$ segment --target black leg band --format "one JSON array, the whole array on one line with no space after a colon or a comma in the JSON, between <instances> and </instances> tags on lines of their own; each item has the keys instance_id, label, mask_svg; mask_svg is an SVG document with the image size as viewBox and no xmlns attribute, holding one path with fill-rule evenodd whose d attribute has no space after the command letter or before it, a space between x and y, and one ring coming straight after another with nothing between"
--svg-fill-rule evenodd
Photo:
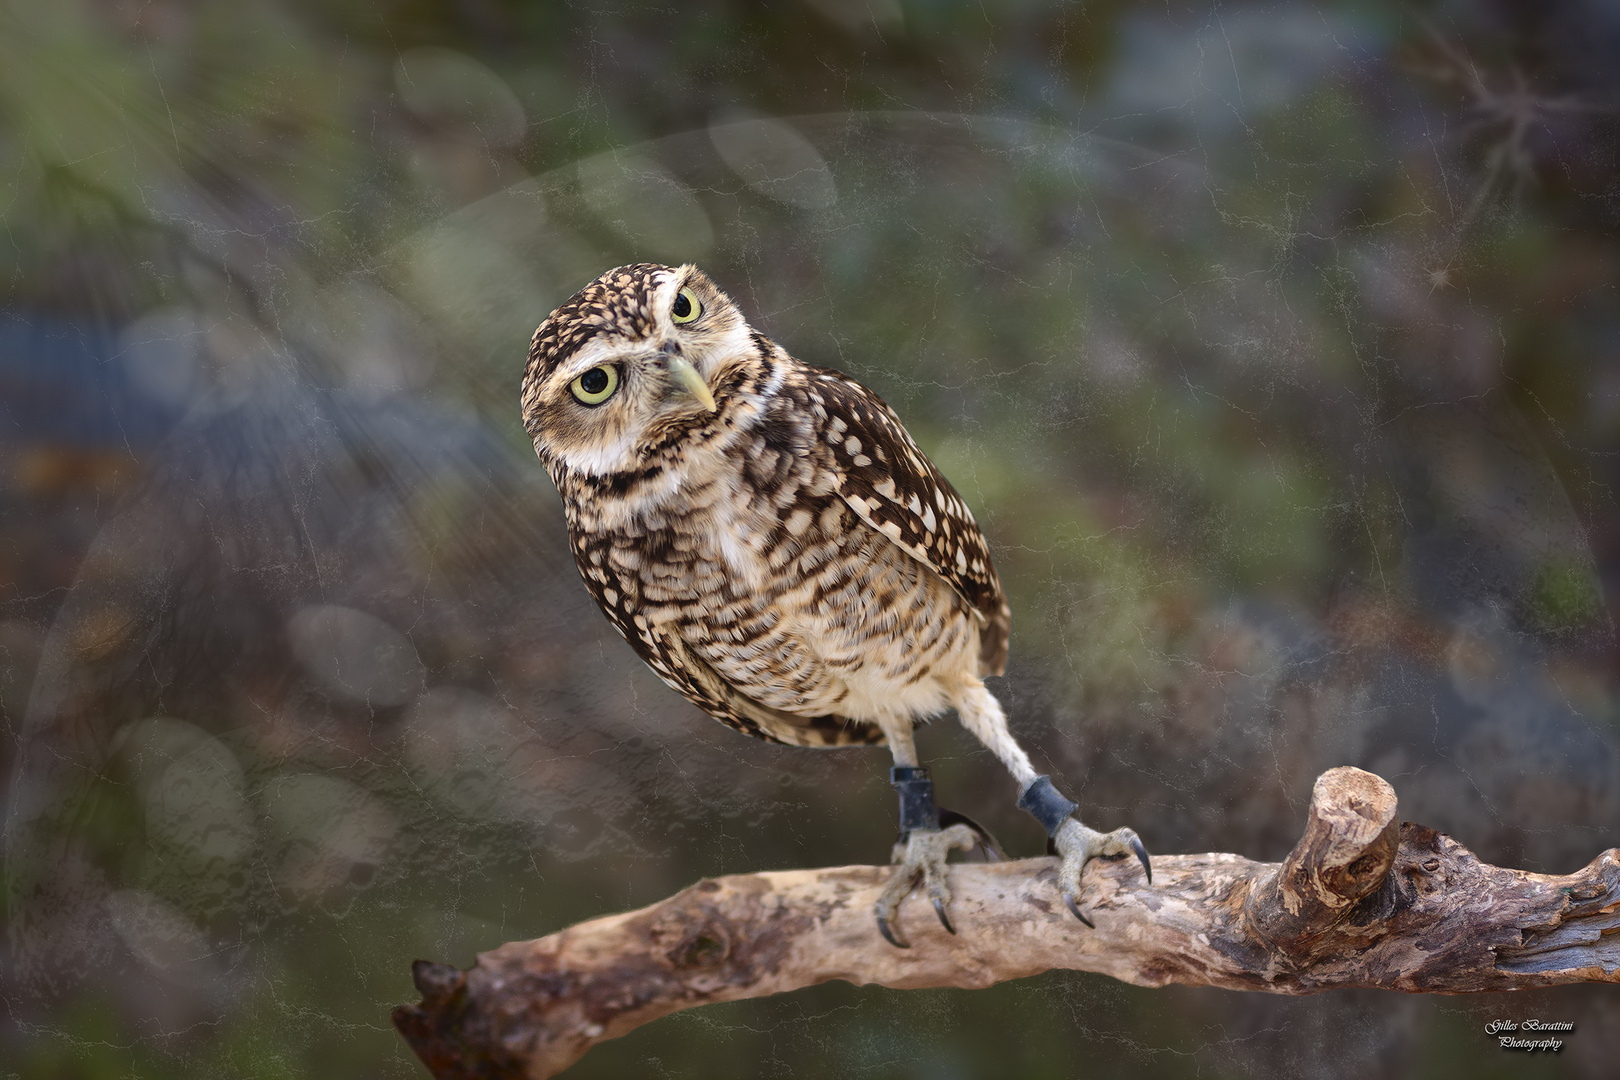
<instances>
[{"instance_id":1,"label":"black leg band","mask_svg":"<svg viewBox=\"0 0 1620 1080\"><path fill-rule=\"evenodd\" d=\"M891 769L891 784L898 792L900 803L900 827L901 841L905 842L912 830L937 831L939 827L939 816L935 801L933 785L926 767L902 767L896 766Z\"/></svg>"},{"instance_id":2,"label":"black leg band","mask_svg":"<svg viewBox=\"0 0 1620 1080\"><path fill-rule=\"evenodd\" d=\"M1046 830L1049 836L1054 836L1063 822L1078 808L1078 804L1070 801L1058 791L1046 775L1040 775L1027 786L1018 799L1017 806L1037 819Z\"/></svg>"}]
</instances>

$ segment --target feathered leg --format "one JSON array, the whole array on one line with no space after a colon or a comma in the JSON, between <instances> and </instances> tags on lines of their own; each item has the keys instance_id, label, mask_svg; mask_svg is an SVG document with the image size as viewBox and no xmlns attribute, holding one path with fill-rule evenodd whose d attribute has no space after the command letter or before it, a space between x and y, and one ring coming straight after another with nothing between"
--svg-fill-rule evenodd
<instances>
[{"instance_id":1,"label":"feathered leg","mask_svg":"<svg viewBox=\"0 0 1620 1080\"><path fill-rule=\"evenodd\" d=\"M1080 879L1085 863L1097 856L1114 857L1135 853L1151 883L1151 867L1147 853L1135 831L1125 826L1105 834L1089 828L1071 815L1078 806L1063 796L1045 775L1037 775L1027 755L1012 736L1000 703L976 677L964 684L956 702L963 726L1001 760L1017 782L1020 792L1018 806L1033 815L1045 827L1061 863L1059 870L1060 891L1071 912L1088 926L1092 925L1079 909Z\"/></svg>"}]
</instances>

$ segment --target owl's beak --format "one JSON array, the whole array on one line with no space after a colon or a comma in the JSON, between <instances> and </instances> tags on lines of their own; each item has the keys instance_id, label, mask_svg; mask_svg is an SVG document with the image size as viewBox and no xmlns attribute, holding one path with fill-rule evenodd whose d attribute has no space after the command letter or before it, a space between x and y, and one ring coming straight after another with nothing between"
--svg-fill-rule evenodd
<instances>
[{"instance_id":1,"label":"owl's beak","mask_svg":"<svg viewBox=\"0 0 1620 1080\"><path fill-rule=\"evenodd\" d=\"M702 376L690 362L678 354L665 353L666 369L675 383L698 400L710 413L717 412L717 405L713 396Z\"/></svg>"}]
</instances>

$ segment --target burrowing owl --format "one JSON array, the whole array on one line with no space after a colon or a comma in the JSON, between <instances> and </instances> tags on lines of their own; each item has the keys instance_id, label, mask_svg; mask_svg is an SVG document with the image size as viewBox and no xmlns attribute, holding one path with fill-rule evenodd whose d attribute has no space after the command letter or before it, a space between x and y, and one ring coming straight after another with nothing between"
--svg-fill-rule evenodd
<instances>
[{"instance_id":1,"label":"burrowing owl","mask_svg":"<svg viewBox=\"0 0 1620 1080\"><path fill-rule=\"evenodd\" d=\"M533 335L522 392L524 424L565 503L573 554L588 588L609 619L661 678L705 711L743 733L797 747L889 744L901 803L900 867L876 906L879 930L897 946L898 904L920 879L948 931L945 855L979 839L968 823L942 828L930 781L915 754L913 727L948 708L1009 768L1021 792L1019 805L1041 819L1062 859L1059 889L1076 916L1081 870L1094 855L1147 854L1130 828L1102 835L1070 816L1076 807L1035 771L981 678L1004 671L1011 615L984 537L962 500L879 396L841 373L804 364L751 328L728 297L695 268L638 264L607 271L550 314Z\"/></svg>"}]
</instances>

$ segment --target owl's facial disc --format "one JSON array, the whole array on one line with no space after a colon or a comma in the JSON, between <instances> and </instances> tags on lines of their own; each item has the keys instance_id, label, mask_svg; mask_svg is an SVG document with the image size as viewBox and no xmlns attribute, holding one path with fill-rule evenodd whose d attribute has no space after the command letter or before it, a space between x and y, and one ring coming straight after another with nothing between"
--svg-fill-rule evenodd
<instances>
[{"instance_id":1,"label":"owl's facial disc","mask_svg":"<svg viewBox=\"0 0 1620 1080\"><path fill-rule=\"evenodd\" d=\"M646 455L699 428L730 404L728 388L757 352L749 326L722 291L694 268L638 264L608 272L551 314L536 333L524 389L525 425L546 463L589 475L605 475L641 467Z\"/></svg>"}]
</instances>

